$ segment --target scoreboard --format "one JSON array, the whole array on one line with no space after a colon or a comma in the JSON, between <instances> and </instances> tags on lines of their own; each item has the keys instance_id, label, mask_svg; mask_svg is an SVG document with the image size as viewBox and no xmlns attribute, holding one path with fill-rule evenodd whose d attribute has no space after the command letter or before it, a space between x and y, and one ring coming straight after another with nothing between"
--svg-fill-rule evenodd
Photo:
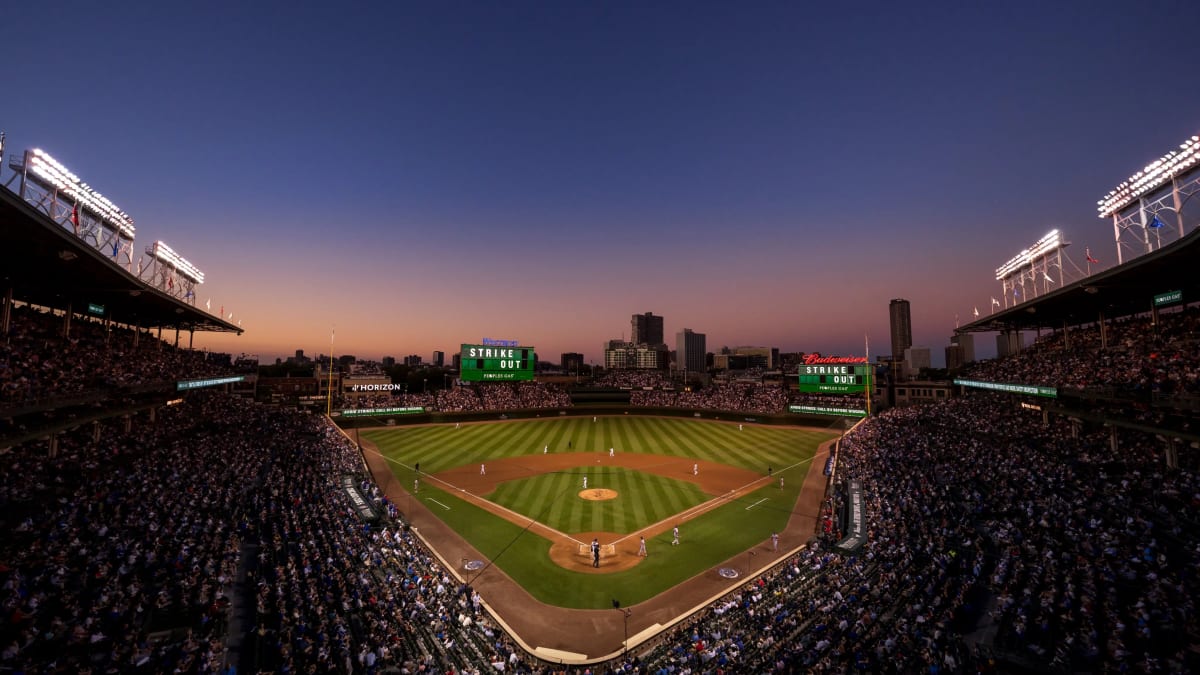
<instances>
[{"instance_id":1,"label":"scoreboard","mask_svg":"<svg viewBox=\"0 0 1200 675\"><path fill-rule=\"evenodd\" d=\"M804 364L799 366L799 384L798 391L808 393L860 393L865 392L869 383L869 364Z\"/></svg>"},{"instance_id":2,"label":"scoreboard","mask_svg":"<svg viewBox=\"0 0 1200 675\"><path fill-rule=\"evenodd\" d=\"M462 344L461 348L460 365L460 379L469 382L504 381L530 381L534 380L535 350L531 347L501 347L490 345Z\"/></svg>"}]
</instances>

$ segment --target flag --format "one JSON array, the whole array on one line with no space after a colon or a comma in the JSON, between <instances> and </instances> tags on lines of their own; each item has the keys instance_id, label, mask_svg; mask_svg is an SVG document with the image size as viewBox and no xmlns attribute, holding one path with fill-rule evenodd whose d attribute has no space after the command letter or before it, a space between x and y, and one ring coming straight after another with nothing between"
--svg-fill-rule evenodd
<instances>
[{"instance_id":1,"label":"flag","mask_svg":"<svg viewBox=\"0 0 1200 675\"><path fill-rule=\"evenodd\" d=\"M1093 264L1099 264L1100 260L1093 258L1090 254L1090 248L1085 248L1085 256L1088 263Z\"/></svg>"},{"instance_id":2,"label":"flag","mask_svg":"<svg viewBox=\"0 0 1200 675\"><path fill-rule=\"evenodd\" d=\"M79 225L79 215L78 204L74 204L72 210L71 221L77 229Z\"/></svg>"},{"instance_id":3,"label":"flag","mask_svg":"<svg viewBox=\"0 0 1200 675\"><path fill-rule=\"evenodd\" d=\"M1000 306L1000 301L993 297L991 299L992 306Z\"/></svg>"},{"instance_id":4,"label":"flag","mask_svg":"<svg viewBox=\"0 0 1200 675\"><path fill-rule=\"evenodd\" d=\"M980 316L980 313L977 307L977 305L974 309L974 317L977 318Z\"/></svg>"},{"instance_id":5,"label":"flag","mask_svg":"<svg viewBox=\"0 0 1200 675\"><path fill-rule=\"evenodd\" d=\"M1044 272L1043 275L1045 280L1049 282L1054 282L1054 279L1049 276L1048 273Z\"/></svg>"},{"instance_id":6,"label":"flag","mask_svg":"<svg viewBox=\"0 0 1200 675\"><path fill-rule=\"evenodd\" d=\"M206 310L211 311L211 298L210 298L206 300Z\"/></svg>"},{"instance_id":7,"label":"flag","mask_svg":"<svg viewBox=\"0 0 1200 675\"><path fill-rule=\"evenodd\" d=\"M1153 217L1152 221L1149 225L1150 228L1158 229L1164 227L1164 224L1158 217L1156 213Z\"/></svg>"}]
</instances>

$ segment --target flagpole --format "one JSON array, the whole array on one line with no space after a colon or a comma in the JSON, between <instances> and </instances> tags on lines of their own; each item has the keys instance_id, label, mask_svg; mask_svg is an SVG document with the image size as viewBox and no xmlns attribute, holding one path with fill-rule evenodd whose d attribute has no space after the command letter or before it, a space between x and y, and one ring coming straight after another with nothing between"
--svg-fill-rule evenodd
<instances>
[{"instance_id":1,"label":"flagpole","mask_svg":"<svg viewBox=\"0 0 1200 675\"><path fill-rule=\"evenodd\" d=\"M327 417L331 416L332 396L333 366L333 350L334 344L335 328L331 327L330 359L327 392Z\"/></svg>"},{"instance_id":2,"label":"flagpole","mask_svg":"<svg viewBox=\"0 0 1200 675\"><path fill-rule=\"evenodd\" d=\"M866 410L867 416L869 419L871 412L871 372L872 370L869 359L869 338L867 334L864 334L864 353L867 361L866 376Z\"/></svg>"}]
</instances>

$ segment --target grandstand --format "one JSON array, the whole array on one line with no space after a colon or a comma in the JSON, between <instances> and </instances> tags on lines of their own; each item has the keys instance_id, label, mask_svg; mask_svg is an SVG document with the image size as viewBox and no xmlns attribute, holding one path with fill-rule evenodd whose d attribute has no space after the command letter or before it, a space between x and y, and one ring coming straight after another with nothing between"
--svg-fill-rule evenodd
<instances>
[{"instance_id":1,"label":"grandstand","mask_svg":"<svg viewBox=\"0 0 1200 675\"><path fill-rule=\"evenodd\" d=\"M361 449L325 416L255 404L226 391L240 376L229 362L193 352L180 336L199 330L240 331L239 327L125 267L73 233L59 211L40 209L12 191L0 189L0 263L5 271L0 378L0 508L1 668L17 672L220 672L232 665L249 672L560 672L564 662L530 650L537 636L508 631L500 601L469 585L460 558L448 557L407 525L419 504L397 500L390 472L368 472ZM623 646L586 661L595 672L1200 672L1200 620L1195 589L1200 568L1200 460L1200 306L1194 264L1200 257L1200 230L1194 229L1152 252L964 326L961 331L1037 332L1032 347L964 371L958 397L945 402L883 413L859 423L839 443L809 542L743 579L722 584L719 596L671 616L659 597L621 612L557 610L543 618L589 642ZM655 386L631 391L629 405L679 409L682 414L783 414L790 399L781 387L731 383L688 393ZM404 401L446 414L561 410L590 416L560 388L523 383L461 388ZM978 384L1052 389L1053 397L987 387ZM1156 305L1154 298L1177 290L1179 299ZM598 415L624 410L624 404L608 402Z\"/></svg>"}]
</instances>

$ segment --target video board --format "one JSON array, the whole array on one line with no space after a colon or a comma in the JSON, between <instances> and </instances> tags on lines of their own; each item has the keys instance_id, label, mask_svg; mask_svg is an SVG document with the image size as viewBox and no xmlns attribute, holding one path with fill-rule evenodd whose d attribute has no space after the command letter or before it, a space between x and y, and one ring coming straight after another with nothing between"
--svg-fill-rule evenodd
<instances>
[{"instance_id":1,"label":"video board","mask_svg":"<svg viewBox=\"0 0 1200 675\"><path fill-rule=\"evenodd\" d=\"M861 393L867 390L870 366L866 364L801 364L799 368L799 384L798 391L805 393Z\"/></svg>"},{"instance_id":2,"label":"video board","mask_svg":"<svg viewBox=\"0 0 1200 675\"><path fill-rule=\"evenodd\" d=\"M511 347L487 345L463 344L461 348L460 365L460 379L469 382L510 381L530 381L534 380L535 350L531 347Z\"/></svg>"}]
</instances>

